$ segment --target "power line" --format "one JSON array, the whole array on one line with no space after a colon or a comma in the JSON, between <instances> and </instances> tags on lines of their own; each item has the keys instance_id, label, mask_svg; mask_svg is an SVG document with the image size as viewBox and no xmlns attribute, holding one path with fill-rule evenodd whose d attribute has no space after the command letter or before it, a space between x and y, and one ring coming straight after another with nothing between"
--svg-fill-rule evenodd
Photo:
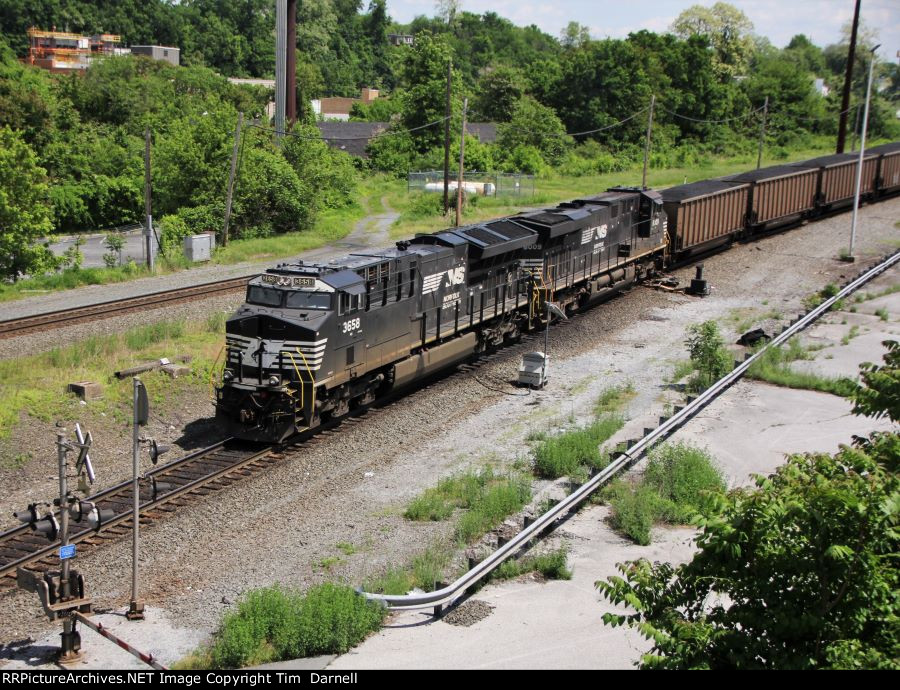
<instances>
[{"instance_id":1,"label":"power line","mask_svg":"<svg viewBox=\"0 0 900 690\"><path fill-rule=\"evenodd\" d=\"M746 119L755 114L763 110L765 106L761 106L742 115L723 119L712 120L704 119L699 119L686 116L670 110L659 104L659 108L668 114L676 118L696 123L707 124L719 124Z\"/></svg>"},{"instance_id":2,"label":"power line","mask_svg":"<svg viewBox=\"0 0 900 690\"><path fill-rule=\"evenodd\" d=\"M252 123L247 126L281 135L290 136L304 140L352 141L357 140L370 140L383 137L392 136L396 136L413 132L435 126L444 123L450 117L443 117L439 119L420 126L404 130L385 130L370 136L342 137L334 137L321 135L317 136L310 136L291 131L284 131L271 128Z\"/></svg>"}]
</instances>

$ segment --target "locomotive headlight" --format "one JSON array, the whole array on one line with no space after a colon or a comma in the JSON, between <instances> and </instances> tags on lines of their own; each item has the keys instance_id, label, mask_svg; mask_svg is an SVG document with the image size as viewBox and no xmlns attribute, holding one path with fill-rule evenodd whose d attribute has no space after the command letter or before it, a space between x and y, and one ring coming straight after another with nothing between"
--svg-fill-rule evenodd
<instances>
[{"instance_id":1,"label":"locomotive headlight","mask_svg":"<svg viewBox=\"0 0 900 690\"><path fill-rule=\"evenodd\" d=\"M271 375L268 380L268 385L272 387L280 386L281 381L281 377L277 375Z\"/></svg>"},{"instance_id":2,"label":"locomotive headlight","mask_svg":"<svg viewBox=\"0 0 900 690\"><path fill-rule=\"evenodd\" d=\"M233 380L234 376L233 372L229 369L224 369L222 377L224 382L229 382Z\"/></svg>"}]
</instances>

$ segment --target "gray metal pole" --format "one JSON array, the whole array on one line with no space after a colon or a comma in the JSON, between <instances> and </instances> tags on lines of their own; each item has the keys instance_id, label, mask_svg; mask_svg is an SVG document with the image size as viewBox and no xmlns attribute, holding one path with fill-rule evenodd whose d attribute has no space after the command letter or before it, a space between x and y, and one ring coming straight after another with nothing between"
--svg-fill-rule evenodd
<instances>
[{"instance_id":1,"label":"gray metal pole","mask_svg":"<svg viewBox=\"0 0 900 690\"><path fill-rule=\"evenodd\" d=\"M65 433L57 433L60 504L60 547L68 545L68 529L69 517L67 493L66 460L67 449L65 445ZM62 595L63 599L69 598L71 594L69 583L69 559L63 559L61 566L61 575Z\"/></svg>"},{"instance_id":2,"label":"gray metal pole","mask_svg":"<svg viewBox=\"0 0 900 690\"><path fill-rule=\"evenodd\" d=\"M858 212L860 196L863 164L869 114L871 91L873 76L875 57L875 52L880 45L874 47L871 51L871 55L862 128L858 161L854 199L851 226L851 232L849 248L849 256L853 257Z\"/></svg>"},{"instance_id":3,"label":"gray metal pole","mask_svg":"<svg viewBox=\"0 0 900 690\"><path fill-rule=\"evenodd\" d=\"M763 108L763 112L760 129L758 149L758 153L757 170L761 167L764 143L766 124L768 105L769 98L766 96Z\"/></svg>"},{"instance_id":4,"label":"gray metal pole","mask_svg":"<svg viewBox=\"0 0 900 690\"><path fill-rule=\"evenodd\" d=\"M230 217L232 208L232 199L236 169L243 117L243 112L239 112L234 141L227 192L226 205L224 220L222 245L227 246Z\"/></svg>"},{"instance_id":5,"label":"gray metal pole","mask_svg":"<svg viewBox=\"0 0 900 690\"><path fill-rule=\"evenodd\" d=\"M139 519L140 497L139 474L140 438L138 409L139 401L139 388L141 384L139 377L133 377L133 525L133 535L132 556L133 560L132 575L132 595L129 610L125 616L130 620L140 620L144 619L143 610L143 604L138 597L138 565L139 543Z\"/></svg>"},{"instance_id":6,"label":"gray metal pole","mask_svg":"<svg viewBox=\"0 0 900 690\"><path fill-rule=\"evenodd\" d=\"M146 127L145 134L145 149L144 156L145 178L145 220L144 235L146 254L146 261L147 265L152 271L154 267L153 250L152 237L153 239L152 219L151 196L151 169L150 154L151 138L150 129Z\"/></svg>"},{"instance_id":7,"label":"gray metal pole","mask_svg":"<svg viewBox=\"0 0 900 690\"><path fill-rule=\"evenodd\" d=\"M287 28L287 0L276 0L276 34L275 57L275 118L274 123L277 137L280 138L285 128L286 92Z\"/></svg>"},{"instance_id":8,"label":"gray metal pole","mask_svg":"<svg viewBox=\"0 0 900 690\"><path fill-rule=\"evenodd\" d=\"M643 165L642 186L643 190L647 188L648 165L651 140L653 117L655 102L655 93L651 98L646 136L644 158Z\"/></svg>"},{"instance_id":9,"label":"gray metal pole","mask_svg":"<svg viewBox=\"0 0 900 690\"><path fill-rule=\"evenodd\" d=\"M463 192L464 168L464 140L466 128L467 109L468 99L465 97L462 118L462 122L460 144L460 154L458 180L455 226L460 226L461 209Z\"/></svg>"}]
</instances>

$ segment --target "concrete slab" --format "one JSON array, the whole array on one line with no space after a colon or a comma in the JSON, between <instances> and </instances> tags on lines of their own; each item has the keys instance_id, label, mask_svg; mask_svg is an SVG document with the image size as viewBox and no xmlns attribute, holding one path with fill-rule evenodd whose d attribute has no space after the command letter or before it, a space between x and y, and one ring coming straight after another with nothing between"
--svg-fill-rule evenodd
<instances>
[{"instance_id":1,"label":"concrete slab","mask_svg":"<svg viewBox=\"0 0 900 690\"><path fill-rule=\"evenodd\" d=\"M612 610L601 598L594 586L595 580L616 573L615 563L643 556L651 560L681 561L691 553L692 528L670 528L654 530L654 543L646 547L638 547L609 530L603 522L607 508L592 507L572 518L564 527L565 536L574 544L569 563L574 572L572 580L542 583L529 579L488 586L471 597L495 607L492 614L471 626L463 627L432 619L428 612L405 612L397 614L383 630L328 666L328 670L369 668L384 669L584 669L590 668L619 669L632 668L632 663L650 646L637 632L604 626L601 619L604 612Z\"/></svg>"}]
</instances>

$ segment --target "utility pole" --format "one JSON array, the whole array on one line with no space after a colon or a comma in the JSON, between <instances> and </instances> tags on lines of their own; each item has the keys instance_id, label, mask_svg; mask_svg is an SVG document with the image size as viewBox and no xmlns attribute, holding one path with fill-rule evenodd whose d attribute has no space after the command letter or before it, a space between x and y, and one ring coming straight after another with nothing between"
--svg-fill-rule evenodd
<instances>
[{"instance_id":1,"label":"utility pole","mask_svg":"<svg viewBox=\"0 0 900 690\"><path fill-rule=\"evenodd\" d=\"M444 216L447 215L449 208L449 171L450 149L450 130L451 108L451 91L452 69L452 62L448 59L445 108L444 147L444 177L443 206Z\"/></svg>"},{"instance_id":2,"label":"utility pole","mask_svg":"<svg viewBox=\"0 0 900 690\"><path fill-rule=\"evenodd\" d=\"M763 108L763 112L761 121L759 138L758 153L757 170L761 167L764 143L766 124L769 98L766 96Z\"/></svg>"},{"instance_id":3,"label":"utility pole","mask_svg":"<svg viewBox=\"0 0 900 690\"><path fill-rule=\"evenodd\" d=\"M464 149L464 140L466 128L468 98L464 98L464 103L462 117L461 137L460 142L460 154L458 178L455 225L457 228L460 224L461 209L463 193Z\"/></svg>"},{"instance_id":4,"label":"utility pole","mask_svg":"<svg viewBox=\"0 0 900 690\"><path fill-rule=\"evenodd\" d=\"M285 128L286 73L287 35L287 0L276 0L276 31L275 54L275 111L274 124L277 138L281 139Z\"/></svg>"},{"instance_id":5,"label":"utility pole","mask_svg":"<svg viewBox=\"0 0 900 690\"><path fill-rule=\"evenodd\" d=\"M853 64L855 59L855 55L861 0L856 0L855 9L850 40L843 91L842 95L841 108L836 149L836 153L844 153L846 132L852 82Z\"/></svg>"},{"instance_id":6,"label":"utility pole","mask_svg":"<svg viewBox=\"0 0 900 690\"><path fill-rule=\"evenodd\" d=\"M857 139L859 131L860 108L862 104L857 104L856 108L855 119L852 142L851 145L851 151L856 149Z\"/></svg>"},{"instance_id":7,"label":"utility pole","mask_svg":"<svg viewBox=\"0 0 900 690\"><path fill-rule=\"evenodd\" d=\"M878 45L871 49L871 53L867 86L865 105L862 128L857 171L854 200L851 224L851 234L849 248L849 252L850 260L853 260L853 254L861 186L863 164L869 114L870 100L871 90L873 78L874 64L876 57L875 52L881 46Z\"/></svg>"},{"instance_id":8,"label":"utility pole","mask_svg":"<svg viewBox=\"0 0 900 690\"><path fill-rule=\"evenodd\" d=\"M146 262L149 269L153 271L154 267L153 246L152 240L153 236L151 200L151 167L150 154L151 138L150 129L146 127L145 134L145 146L144 157L145 179L145 220L144 235L146 255Z\"/></svg>"},{"instance_id":9,"label":"utility pole","mask_svg":"<svg viewBox=\"0 0 900 690\"><path fill-rule=\"evenodd\" d=\"M227 192L222 242L223 247L227 245L230 218L232 206L233 191L235 178L241 132L243 117L243 112L239 112L234 141Z\"/></svg>"},{"instance_id":10,"label":"utility pole","mask_svg":"<svg viewBox=\"0 0 900 690\"><path fill-rule=\"evenodd\" d=\"M297 0L287 0L286 17L286 100L285 115L288 126L292 126L297 121L296 54L296 14Z\"/></svg>"},{"instance_id":11,"label":"utility pole","mask_svg":"<svg viewBox=\"0 0 900 690\"><path fill-rule=\"evenodd\" d=\"M644 158L643 165L642 186L643 190L647 188L647 181L649 154L650 151L653 117L655 102L655 94L652 95L649 109L648 124L646 136Z\"/></svg>"}]
</instances>

